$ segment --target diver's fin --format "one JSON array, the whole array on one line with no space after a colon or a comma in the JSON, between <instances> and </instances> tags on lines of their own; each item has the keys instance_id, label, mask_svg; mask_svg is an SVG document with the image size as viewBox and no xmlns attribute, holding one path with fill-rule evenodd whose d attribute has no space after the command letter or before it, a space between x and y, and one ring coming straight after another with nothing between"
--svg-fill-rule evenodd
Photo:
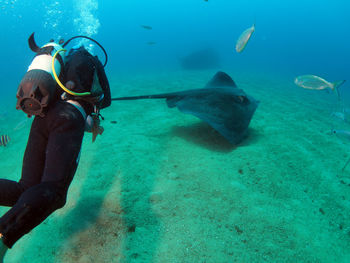
<instances>
[{"instance_id":1,"label":"diver's fin","mask_svg":"<svg viewBox=\"0 0 350 263\"><path fill-rule=\"evenodd\" d=\"M40 50L40 48L36 43L34 39L34 31L30 36L28 40L29 46L32 51L36 53Z\"/></svg>"},{"instance_id":2,"label":"diver's fin","mask_svg":"<svg viewBox=\"0 0 350 263\"><path fill-rule=\"evenodd\" d=\"M237 87L235 83L229 75L223 72L220 71L216 73L211 80L207 83L207 88L208 86L215 87L219 87L226 86Z\"/></svg>"}]
</instances>

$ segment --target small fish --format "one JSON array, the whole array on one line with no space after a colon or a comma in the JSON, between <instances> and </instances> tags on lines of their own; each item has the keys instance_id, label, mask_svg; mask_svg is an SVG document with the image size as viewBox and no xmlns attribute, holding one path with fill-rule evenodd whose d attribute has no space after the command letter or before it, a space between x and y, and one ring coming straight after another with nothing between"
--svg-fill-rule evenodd
<instances>
[{"instance_id":1,"label":"small fish","mask_svg":"<svg viewBox=\"0 0 350 263\"><path fill-rule=\"evenodd\" d=\"M21 121L15 126L13 130L15 131L23 129L27 124L28 123L30 123L27 121L31 119L29 118L27 118Z\"/></svg>"},{"instance_id":2,"label":"small fish","mask_svg":"<svg viewBox=\"0 0 350 263\"><path fill-rule=\"evenodd\" d=\"M334 112L330 115L333 117L341 120L344 121L346 120L345 113L343 112Z\"/></svg>"},{"instance_id":3,"label":"small fish","mask_svg":"<svg viewBox=\"0 0 350 263\"><path fill-rule=\"evenodd\" d=\"M5 146L5 148L8 143L9 143L10 139L8 135L1 135L0 138L0 146Z\"/></svg>"},{"instance_id":4,"label":"small fish","mask_svg":"<svg viewBox=\"0 0 350 263\"><path fill-rule=\"evenodd\" d=\"M152 27L147 25L141 25L141 27L148 30L152 30Z\"/></svg>"},{"instance_id":5,"label":"small fish","mask_svg":"<svg viewBox=\"0 0 350 263\"><path fill-rule=\"evenodd\" d=\"M321 90L329 88L334 91L337 95L339 98L339 93L338 89L345 81L346 80L337 81L332 83L318 76L314 75L304 75L296 77L294 82L296 85L306 89L319 90Z\"/></svg>"},{"instance_id":6,"label":"small fish","mask_svg":"<svg viewBox=\"0 0 350 263\"><path fill-rule=\"evenodd\" d=\"M155 45L157 43L155 42L151 41L146 43L149 45Z\"/></svg>"},{"instance_id":7,"label":"small fish","mask_svg":"<svg viewBox=\"0 0 350 263\"><path fill-rule=\"evenodd\" d=\"M335 129L331 130L331 133L337 135L338 137L346 139L350 141L350 131L346 130L338 130Z\"/></svg>"},{"instance_id":8,"label":"small fish","mask_svg":"<svg viewBox=\"0 0 350 263\"><path fill-rule=\"evenodd\" d=\"M253 24L253 26L247 29L241 34L236 43L236 44L235 48L238 53L242 52L245 48L250 38L255 30L255 24Z\"/></svg>"}]
</instances>

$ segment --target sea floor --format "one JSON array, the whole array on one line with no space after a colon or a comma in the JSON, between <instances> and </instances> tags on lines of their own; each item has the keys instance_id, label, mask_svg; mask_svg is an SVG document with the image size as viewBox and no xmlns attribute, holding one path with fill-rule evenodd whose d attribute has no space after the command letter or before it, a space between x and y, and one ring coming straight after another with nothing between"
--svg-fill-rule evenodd
<instances>
[{"instance_id":1,"label":"sea floor","mask_svg":"<svg viewBox=\"0 0 350 263\"><path fill-rule=\"evenodd\" d=\"M304 90L294 85L291 76L262 72L248 73L227 70L238 86L261 102L250 124L249 137L240 145L233 147L215 131L195 117L181 113L176 109L169 109L163 100L114 102L110 108L103 110L105 132L91 144L91 134L85 134L79 167L69 191L67 204L15 244L6 256L5 263L21 263L158 262L190 263L263 262L350 262L350 165L342 173L342 168L350 156L350 138L339 138L331 133L331 129L350 129L349 124L330 115L339 110L335 94ZM165 71L160 73L116 74L110 77L113 96L126 96L176 91L203 87L216 71ZM2 173L3 178L16 180L20 177L22 158L30 128L30 119L9 104L1 117L6 125L0 131L12 137L9 146L0 148ZM1 208L3 214L9 208Z\"/></svg>"}]
</instances>

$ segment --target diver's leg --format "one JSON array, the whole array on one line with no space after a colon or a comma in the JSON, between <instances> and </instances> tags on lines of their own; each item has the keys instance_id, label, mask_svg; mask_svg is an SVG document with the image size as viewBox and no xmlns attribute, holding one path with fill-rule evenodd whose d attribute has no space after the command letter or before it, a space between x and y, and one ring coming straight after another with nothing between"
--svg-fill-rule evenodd
<instances>
[{"instance_id":1,"label":"diver's leg","mask_svg":"<svg viewBox=\"0 0 350 263\"><path fill-rule=\"evenodd\" d=\"M23 159L22 171L22 175L19 181L19 183L25 190L39 183L40 183L44 170L48 139L49 133L47 125L47 117L42 117L36 116L33 121L26 148Z\"/></svg>"},{"instance_id":2,"label":"diver's leg","mask_svg":"<svg viewBox=\"0 0 350 263\"><path fill-rule=\"evenodd\" d=\"M0 237L0 263L3 263L3 259L8 249L8 248L2 241Z\"/></svg>"},{"instance_id":3,"label":"diver's leg","mask_svg":"<svg viewBox=\"0 0 350 263\"><path fill-rule=\"evenodd\" d=\"M41 181L41 177L43 173L45 162L45 155L47 140L47 135L46 126L43 119L39 117L35 117L34 121L33 121L24 156L23 161L22 175L19 182L4 179L0 179L0 206L13 206L17 201L20 196L25 190Z\"/></svg>"},{"instance_id":4,"label":"diver's leg","mask_svg":"<svg viewBox=\"0 0 350 263\"><path fill-rule=\"evenodd\" d=\"M33 122L26 149L23 160L22 178L19 182L4 179L0 179L0 205L5 206L14 206L20 197L23 192L29 187L39 183L44 167L45 153L47 141L47 134L45 137L45 129L46 125L43 127L43 119L36 117ZM2 263L8 247L3 241L4 236L0 231L0 263Z\"/></svg>"},{"instance_id":5,"label":"diver's leg","mask_svg":"<svg viewBox=\"0 0 350 263\"><path fill-rule=\"evenodd\" d=\"M13 206L17 201L20 196L23 192L23 189L19 183L15 181L3 179L0 179L0 206Z\"/></svg>"},{"instance_id":6,"label":"diver's leg","mask_svg":"<svg viewBox=\"0 0 350 263\"><path fill-rule=\"evenodd\" d=\"M77 168L79 155L83 136L85 123L79 111L72 105L65 103L58 103L58 105L48 113L47 122L49 133L48 143L46 151L44 172L41 182L29 188L22 194L17 202L0 220L0 231L3 235L3 242L10 249L17 240L30 231L44 220L54 211L59 208L63 207L66 201L66 196L69 185Z\"/></svg>"}]
</instances>

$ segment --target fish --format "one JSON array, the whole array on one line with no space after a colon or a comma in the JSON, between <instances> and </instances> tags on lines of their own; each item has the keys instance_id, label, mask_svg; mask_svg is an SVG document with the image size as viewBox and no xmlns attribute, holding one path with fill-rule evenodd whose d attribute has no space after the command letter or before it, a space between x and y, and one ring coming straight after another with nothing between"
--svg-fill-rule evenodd
<instances>
[{"instance_id":1,"label":"fish","mask_svg":"<svg viewBox=\"0 0 350 263\"><path fill-rule=\"evenodd\" d=\"M147 25L141 25L141 27L148 30L152 30L152 27Z\"/></svg>"},{"instance_id":2,"label":"fish","mask_svg":"<svg viewBox=\"0 0 350 263\"><path fill-rule=\"evenodd\" d=\"M8 135L1 135L0 138L0 146L5 146L5 148L8 143L9 143L10 139Z\"/></svg>"},{"instance_id":3,"label":"fish","mask_svg":"<svg viewBox=\"0 0 350 263\"><path fill-rule=\"evenodd\" d=\"M348 130L341 130L333 129L332 128L331 133L337 135L338 137L346 139L350 141L350 131Z\"/></svg>"},{"instance_id":4,"label":"fish","mask_svg":"<svg viewBox=\"0 0 350 263\"><path fill-rule=\"evenodd\" d=\"M346 80L337 81L332 83L318 76L314 75L303 75L295 78L294 82L296 85L305 89L318 90L323 90L328 88L335 92L339 99L339 87L343 84L344 84Z\"/></svg>"},{"instance_id":5,"label":"fish","mask_svg":"<svg viewBox=\"0 0 350 263\"><path fill-rule=\"evenodd\" d=\"M13 129L15 131L20 130L24 128L25 128L25 126L30 122L27 122L31 119L29 118L27 118L23 120L18 123Z\"/></svg>"},{"instance_id":6,"label":"fish","mask_svg":"<svg viewBox=\"0 0 350 263\"><path fill-rule=\"evenodd\" d=\"M345 121L347 119L344 112L333 112L331 115L331 116L340 120Z\"/></svg>"},{"instance_id":7,"label":"fish","mask_svg":"<svg viewBox=\"0 0 350 263\"><path fill-rule=\"evenodd\" d=\"M149 45L155 45L157 43L155 42L151 41L146 43Z\"/></svg>"},{"instance_id":8,"label":"fish","mask_svg":"<svg viewBox=\"0 0 350 263\"><path fill-rule=\"evenodd\" d=\"M239 37L236 43L236 44L235 48L238 53L242 52L245 48L254 31L255 31L255 24L253 24L253 26L245 30Z\"/></svg>"}]
</instances>

